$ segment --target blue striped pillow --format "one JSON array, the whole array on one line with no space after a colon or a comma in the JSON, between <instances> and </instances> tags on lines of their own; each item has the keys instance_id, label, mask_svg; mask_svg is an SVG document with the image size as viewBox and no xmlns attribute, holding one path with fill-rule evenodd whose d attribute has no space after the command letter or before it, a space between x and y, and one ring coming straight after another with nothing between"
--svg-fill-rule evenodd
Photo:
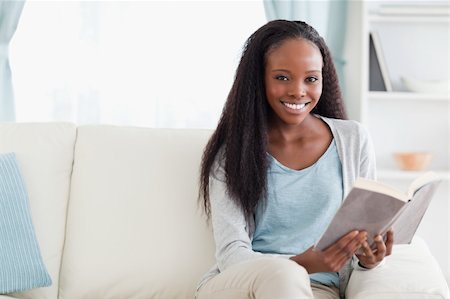
<instances>
[{"instance_id":1,"label":"blue striped pillow","mask_svg":"<svg viewBox=\"0 0 450 299\"><path fill-rule=\"evenodd\" d=\"M22 291L39 287L50 286L52 282L43 262L32 222L28 198L24 182L20 173L19 167L14 153L9 153L5 154L0 154L0 294Z\"/></svg>"}]
</instances>

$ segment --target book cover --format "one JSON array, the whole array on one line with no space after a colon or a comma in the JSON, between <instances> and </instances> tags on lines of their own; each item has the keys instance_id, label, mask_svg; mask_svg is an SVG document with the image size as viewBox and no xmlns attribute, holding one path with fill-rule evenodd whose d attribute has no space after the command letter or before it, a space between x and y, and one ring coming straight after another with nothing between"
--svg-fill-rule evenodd
<instances>
[{"instance_id":1,"label":"book cover","mask_svg":"<svg viewBox=\"0 0 450 299\"><path fill-rule=\"evenodd\" d=\"M326 230L316 244L315 249L323 250L333 244L350 231L354 230L367 231L368 235L368 242L372 247L373 243L373 237L379 234L384 235L392 226L394 233L394 244L409 244L413 237L428 207L440 181L437 175L432 172L428 172L416 179L411 185L407 193L404 193L391 187L378 182L360 178L357 179L352 189L347 196Z\"/></svg>"},{"instance_id":2,"label":"book cover","mask_svg":"<svg viewBox=\"0 0 450 299\"><path fill-rule=\"evenodd\" d=\"M369 91L392 91L392 87L389 76L388 71L384 57L379 37L377 32L373 31L369 33Z\"/></svg>"}]
</instances>

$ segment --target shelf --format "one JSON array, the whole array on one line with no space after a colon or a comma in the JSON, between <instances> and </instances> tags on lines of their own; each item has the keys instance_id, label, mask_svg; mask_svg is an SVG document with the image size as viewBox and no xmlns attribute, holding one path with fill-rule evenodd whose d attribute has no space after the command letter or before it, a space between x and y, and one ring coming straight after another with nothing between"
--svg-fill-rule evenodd
<instances>
[{"instance_id":1,"label":"shelf","mask_svg":"<svg viewBox=\"0 0 450 299\"><path fill-rule=\"evenodd\" d=\"M409 4L404 3L402 4L393 4L385 3L369 11L369 22L412 22L416 23L431 22L441 22L448 23L450 20L450 5L444 2L439 4L435 3L421 4L416 3L416 4L411 3Z\"/></svg>"},{"instance_id":2,"label":"shelf","mask_svg":"<svg viewBox=\"0 0 450 299\"><path fill-rule=\"evenodd\" d=\"M372 91L368 93L368 95L370 100L405 100L412 101L410 100L425 101L435 101L450 102L450 95L446 94L430 94L426 93L404 92L386 92Z\"/></svg>"},{"instance_id":3,"label":"shelf","mask_svg":"<svg viewBox=\"0 0 450 299\"><path fill-rule=\"evenodd\" d=\"M369 22L376 23L384 22L399 23L450 23L450 18L447 16L427 16L407 15L369 15Z\"/></svg>"},{"instance_id":4,"label":"shelf","mask_svg":"<svg viewBox=\"0 0 450 299\"><path fill-rule=\"evenodd\" d=\"M382 169L378 171L378 179L382 179L381 180L385 179L406 180L413 180L417 178L421 175L425 173L427 171L406 171L391 169ZM450 171L434 171L442 180L446 181L450 181Z\"/></svg>"}]
</instances>

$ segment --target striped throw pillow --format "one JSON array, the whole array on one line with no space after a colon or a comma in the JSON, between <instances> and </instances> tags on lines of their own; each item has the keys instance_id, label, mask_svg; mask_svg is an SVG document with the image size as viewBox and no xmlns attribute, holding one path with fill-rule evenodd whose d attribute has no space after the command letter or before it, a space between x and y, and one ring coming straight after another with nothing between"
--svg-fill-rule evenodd
<instances>
[{"instance_id":1,"label":"striped throw pillow","mask_svg":"<svg viewBox=\"0 0 450 299\"><path fill-rule=\"evenodd\" d=\"M0 154L0 294L22 291L39 287L50 286L52 282L50 277L43 262L33 226L29 205L28 197L23 179L14 153L9 153L5 154Z\"/></svg>"}]
</instances>

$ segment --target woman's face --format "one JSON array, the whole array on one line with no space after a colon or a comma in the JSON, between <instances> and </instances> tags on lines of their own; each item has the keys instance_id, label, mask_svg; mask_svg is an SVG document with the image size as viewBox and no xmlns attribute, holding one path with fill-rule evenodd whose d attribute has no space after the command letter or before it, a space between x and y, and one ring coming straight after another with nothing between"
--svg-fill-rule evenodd
<instances>
[{"instance_id":1,"label":"woman's face","mask_svg":"<svg viewBox=\"0 0 450 299\"><path fill-rule=\"evenodd\" d=\"M323 62L321 53L317 46L311 42L305 39L296 38L287 40L277 47L269 51L266 58L265 73L265 80L266 96L269 104L274 112L275 120L285 125L297 125L301 124L318 102L322 92L322 72Z\"/></svg>"}]
</instances>

